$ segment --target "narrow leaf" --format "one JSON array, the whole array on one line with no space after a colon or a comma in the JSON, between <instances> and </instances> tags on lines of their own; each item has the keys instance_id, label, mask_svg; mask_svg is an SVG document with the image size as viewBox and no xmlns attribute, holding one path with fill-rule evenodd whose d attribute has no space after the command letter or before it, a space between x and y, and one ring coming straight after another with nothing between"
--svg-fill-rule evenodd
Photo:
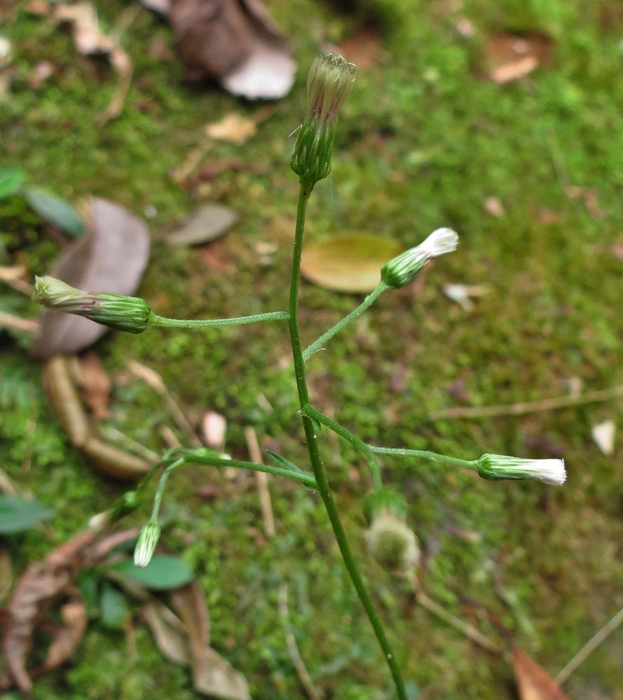
<instances>
[{"instance_id":1,"label":"narrow leaf","mask_svg":"<svg viewBox=\"0 0 623 700\"><path fill-rule=\"evenodd\" d=\"M54 225L73 236L77 237L85 233L85 227L75 208L68 202L38 188L23 188L23 193L31 207L44 219Z\"/></svg>"},{"instance_id":2,"label":"narrow leaf","mask_svg":"<svg viewBox=\"0 0 623 700\"><path fill-rule=\"evenodd\" d=\"M117 629L121 628L128 613L128 610L125 597L122 592L106 581L102 587L100 598L100 618L103 625L110 629Z\"/></svg>"},{"instance_id":3,"label":"narrow leaf","mask_svg":"<svg viewBox=\"0 0 623 700\"><path fill-rule=\"evenodd\" d=\"M23 171L19 170L8 170L0 169L0 199L11 195L17 192L23 183L24 175Z\"/></svg>"},{"instance_id":4,"label":"narrow leaf","mask_svg":"<svg viewBox=\"0 0 623 700\"><path fill-rule=\"evenodd\" d=\"M36 500L28 500L15 497L11 497L0 495L0 534L6 534L26 530L42 520L51 518L55 512L51 509L46 507Z\"/></svg>"},{"instance_id":5,"label":"narrow leaf","mask_svg":"<svg viewBox=\"0 0 623 700\"><path fill-rule=\"evenodd\" d=\"M113 570L136 581L147 588L154 590L170 590L186 584L193 579L194 575L191 569L180 559L171 555L155 555L146 567L142 568L136 567L132 560L125 560L113 566Z\"/></svg>"}]
</instances>

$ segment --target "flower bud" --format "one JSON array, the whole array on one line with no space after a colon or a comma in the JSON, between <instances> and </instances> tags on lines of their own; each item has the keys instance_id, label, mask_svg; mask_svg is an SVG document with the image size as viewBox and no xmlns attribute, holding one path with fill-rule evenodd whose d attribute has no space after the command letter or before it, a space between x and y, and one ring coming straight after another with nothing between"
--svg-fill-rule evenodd
<instances>
[{"instance_id":1,"label":"flower bud","mask_svg":"<svg viewBox=\"0 0 623 700\"><path fill-rule=\"evenodd\" d=\"M381 270L381 276L384 283L393 288L402 288L412 281L420 270L426 266L433 258L454 251L458 244L458 234L449 228L440 228L431 233L421 244L408 250L386 263Z\"/></svg>"},{"instance_id":2,"label":"flower bud","mask_svg":"<svg viewBox=\"0 0 623 700\"><path fill-rule=\"evenodd\" d=\"M331 168L331 156L339 111L345 99L352 88L355 78L355 66L337 54L328 54L316 58L309 71L307 86L307 114L304 122L300 129L291 162L292 169L301 179L314 184L328 175Z\"/></svg>"},{"instance_id":3,"label":"flower bud","mask_svg":"<svg viewBox=\"0 0 623 700\"><path fill-rule=\"evenodd\" d=\"M399 494L387 489L383 489L370 495L366 500L364 510L370 526L366 534L367 545L371 555L382 566L394 571L408 571L417 565L420 556L420 552L416 536L406 523L407 504L404 498Z\"/></svg>"},{"instance_id":4,"label":"flower bud","mask_svg":"<svg viewBox=\"0 0 623 700\"><path fill-rule=\"evenodd\" d=\"M147 566L152 558L160 536L161 529L156 520L152 519L141 529L136 547L134 553L134 563L136 567L143 568Z\"/></svg>"},{"instance_id":5,"label":"flower bud","mask_svg":"<svg viewBox=\"0 0 623 700\"><path fill-rule=\"evenodd\" d=\"M492 480L503 479L534 479L549 485L562 485L566 480L566 473L563 459L538 459L532 460L496 454L484 454L476 463L476 471L483 478Z\"/></svg>"},{"instance_id":6,"label":"flower bud","mask_svg":"<svg viewBox=\"0 0 623 700\"><path fill-rule=\"evenodd\" d=\"M107 292L91 292L79 290L59 280L49 276L35 277L35 286L32 300L56 311L80 315L101 324L115 329L137 334L147 329L151 314L150 308L143 299Z\"/></svg>"}]
</instances>

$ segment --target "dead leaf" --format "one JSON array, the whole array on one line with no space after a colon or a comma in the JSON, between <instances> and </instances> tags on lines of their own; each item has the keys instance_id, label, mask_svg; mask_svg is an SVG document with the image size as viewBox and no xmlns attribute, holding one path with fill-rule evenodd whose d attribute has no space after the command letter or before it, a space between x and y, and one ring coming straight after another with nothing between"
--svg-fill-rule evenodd
<instances>
[{"instance_id":1,"label":"dead leaf","mask_svg":"<svg viewBox=\"0 0 623 700\"><path fill-rule=\"evenodd\" d=\"M171 662L183 665L189 665L191 661L191 656L185 628L178 618L165 606L158 600L150 598L141 609L141 615L151 630L157 645L164 657Z\"/></svg>"},{"instance_id":2,"label":"dead leaf","mask_svg":"<svg viewBox=\"0 0 623 700\"><path fill-rule=\"evenodd\" d=\"M560 687L543 668L522 651L516 647L513 649L514 671L519 693L520 700L569 700L563 692Z\"/></svg>"},{"instance_id":3,"label":"dead leaf","mask_svg":"<svg viewBox=\"0 0 623 700\"><path fill-rule=\"evenodd\" d=\"M486 286L480 285L470 285L452 284L447 285L443 288L444 294L450 299L460 304L465 311L471 311L476 307L470 297L478 297L487 294L490 290Z\"/></svg>"},{"instance_id":4,"label":"dead leaf","mask_svg":"<svg viewBox=\"0 0 623 700\"><path fill-rule=\"evenodd\" d=\"M225 417L218 413L213 411L208 411L204 417L202 422L203 434L204 439L207 445L221 451L224 446L227 427L227 423Z\"/></svg>"},{"instance_id":5,"label":"dead leaf","mask_svg":"<svg viewBox=\"0 0 623 700\"><path fill-rule=\"evenodd\" d=\"M256 133L256 121L251 118L246 118L237 113L233 112L228 114L220 121L212 124L208 124L205 128L205 135L212 139L229 141L237 144L241 144Z\"/></svg>"},{"instance_id":6,"label":"dead leaf","mask_svg":"<svg viewBox=\"0 0 623 700\"><path fill-rule=\"evenodd\" d=\"M247 683L243 675L233 669L229 663L209 647L209 618L203 592L196 579L171 593L171 600L186 628L192 659L192 670L194 686L200 692L225 700L251 700Z\"/></svg>"},{"instance_id":7,"label":"dead leaf","mask_svg":"<svg viewBox=\"0 0 623 700\"><path fill-rule=\"evenodd\" d=\"M553 50L552 41L546 35L536 32L530 32L520 35L503 32L496 35L489 40L487 48L487 61L489 68L489 75L497 84L504 84L524 77L549 60Z\"/></svg>"},{"instance_id":8,"label":"dead leaf","mask_svg":"<svg viewBox=\"0 0 623 700\"><path fill-rule=\"evenodd\" d=\"M82 392L83 400L87 407L91 409L96 419L103 420L110 416L108 405L112 388L112 383L104 368L96 354L92 352L87 352L80 357L78 361L79 375L77 379Z\"/></svg>"},{"instance_id":9,"label":"dead leaf","mask_svg":"<svg viewBox=\"0 0 623 700\"><path fill-rule=\"evenodd\" d=\"M103 199L93 199L91 203L89 233L69 245L63 252L50 274L78 288L93 291L106 291L129 295L136 291L148 260L150 244L149 232L145 223L122 207ZM46 359L57 354L78 352L97 341L108 329L83 317L46 310L41 314L41 330L31 349L31 354L38 359Z\"/></svg>"},{"instance_id":10,"label":"dead leaf","mask_svg":"<svg viewBox=\"0 0 623 700\"><path fill-rule=\"evenodd\" d=\"M239 219L239 215L230 208L218 203L209 203L200 207L191 214L186 224L177 230L167 235L165 239L171 246L184 246L195 245L210 242L225 234Z\"/></svg>"},{"instance_id":11,"label":"dead leaf","mask_svg":"<svg viewBox=\"0 0 623 700\"><path fill-rule=\"evenodd\" d=\"M178 54L186 69L186 75L189 80L215 78L230 92L251 99L279 99L288 93L294 81L295 64L285 41L259 0L174 0L169 16L175 33Z\"/></svg>"},{"instance_id":12,"label":"dead leaf","mask_svg":"<svg viewBox=\"0 0 623 700\"><path fill-rule=\"evenodd\" d=\"M613 420L606 420L593 426L591 432L594 442L602 453L608 456L614 455L614 446L616 426Z\"/></svg>"},{"instance_id":13,"label":"dead leaf","mask_svg":"<svg viewBox=\"0 0 623 700\"><path fill-rule=\"evenodd\" d=\"M71 656L78 647L86 630L88 617L85 605L81 595L76 592L72 601L62 606L60 612L64 625L49 646L48 653L44 665L45 670L51 670L61 665Z\"/></svg>"},{"instance_id":14,"label":"dead leaf","mask_svg":"<svg viewBox=\"0 0 623 700\"><path fill-rule=\"evenodd\" d=\"M485 199L484 206L486 212L495 217L498 218L502 217L505 213L504 208L500 200L496 197L489 197Z\"/></svg>"},{"instance_id":15,"label":"dead leaf","mask_svg":"<svg viewBox=\"0 0 623 700\"><path fill-rule=\"evenodd\" d=\"M393 239L369 234L349 234L350 235L337 236L306 246L303 252L301 264L301 273L308 280L321 286L338 291L354 293L365 293L373 291L381 280L380 272L383 265L403 251L401 245Z\"/></svg>"},{"instance_id":16,"label":"dead leaf","mask_svg":"<svg viewBox=\"0 0 623 700\"><path fill-rule=\"evenodd\" d=\"M171 0L140 0L141 4L146 8L166 16L170 12L171 8Z\"/></svg>"},{"instance_id":17,"label":"dead leaf","mask_svg":"<svg viewBox=\"0 0 623 700\"><path fill-rule=\"evenodd\" d=\"M101 561L113 547L136 536L137 529L133 528L99 540L92 532L81 533L53 550L46 558L29 566L18 580L6 609L6 621L2 644L3 656L12 679L22 691L29 692L33 683L26 668L28 654L32 646L34 632L52 606L60 599L66 596L76 597L73 581L78 572ZM67 652L71 653L80 640L79 630L83 629L82 612L74 607L66 610L63 617L71 629L60 634L50 648L48 660L42 670L49 668L48 663L63 661L62 654Z\"/></svg>"},{"instance_id":18,"label":"dead leaf","mask_svg":"<svg viewBox=\"0 0 623 700\"><path fill-rule=\"evenodd\" d=\"M70 22L76 47L80 54L89 56L96 55L106 55L115 71L119 74L119 85L103 117L103 121L107 121L116 117L121 113L123 105L130 83L133 69L131 60L126 52L120 46L117 38L103 33L100 28L96 10L90 2L79 2L74 5L61 4L57 6L54 17L61 22Z\"/></svg>"},{"instance_id":19,"label":"dead leaf","mask_svg":"<svg viewBox=\"0 0 623 700\"><path fill-rule=\"evenodd\" d=\"M357 28L354 34L343 40L339 46L339 53L350 62L356 64L358 70L364 70L372 68L379 64L387 56L381 47L379 29L377 23L367 23Z\"/></svg>"}]
</instances>

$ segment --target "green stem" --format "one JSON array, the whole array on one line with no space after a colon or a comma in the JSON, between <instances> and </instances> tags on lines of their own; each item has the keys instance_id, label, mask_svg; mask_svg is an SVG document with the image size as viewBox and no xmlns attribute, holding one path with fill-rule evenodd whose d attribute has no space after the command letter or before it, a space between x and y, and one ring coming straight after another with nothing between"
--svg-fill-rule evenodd
<instances>
[{"instance_id":1,"label":"green stem","mask_svg":"<svg viewBox=\"0 0 623 700\"><path fill-rule=\"evenodd\" d=\"M475 470L479 460L465 460L444 455L428 451L416 450L397 448L389 448L379 447L371 445L366 445L370 450L377 454L381 454L399 456L411 456L421 458L440 463L444 463Z\"/></svg>"},{"instance_id":2,"label":"green stem","mask_svg":"<svg viewBox=\"0 0 623 700\"><path fill-rule=\"evenodd\" d=\"M197 320L193 319L173 319L163 317L151 312L149 320L150 325L166 327L180 327L187 328L228 326L248 324L277 320L288 320L290 315L286 312L279 311L225 319L201 319Z\"/></svg>"},{"instance_id":3,"label":"green stem","mask_svg":"<svg viewBox=\"0 0 623 700\"><path fill-rule=\"evenodd\" d=\"M381 282L370 295L367 296L360 306L355 309L349 314L327 331L323 335L310 345L303 351L303 358L306 361L314 354L320 350L323 345L340 331L344 327L360 315L372 305L381 294L389 288L382 280Z\"/></svg>"},{"instance_id":4,"label":"green stem","mask_svg":"<svg viewBox=\"0 0 623 700\"><path fill-rule=\"evenodd\" d=\"M310 405L305 373L304 360L299 332L298 315L298 292L306 208L314 183L302 179L298 203L289 298L289 328L293 355L295 376L307 446L317 486L327 513L343 559L357 593L363 605L385 657L397 689L399 700L407 700L406 690L395 657L380 620L361 576L347 541L346 536L322 463L312 420L304 411Z\"/></svg>"},{"instance_id":5,"label":"green stem","mask_svg":"<svg viewBox=\"0 0 623 700\"><path fill-rule=\"evenodd\" d=\"M313 489L317 489L317 485L314 476L310 473L302 471L296 471L285 468L278 467L240 460L216 458L208 455L193 454L190 450L188 454L184 454L183 459L185 463L193 463L219 467L230 467L248 469L253 471L262 472L276 476L283 476L301 482L306 486Z\"/></svg>"},{"instance_id":6,"label":"green stem","mask_svg":"<svg viewBox=\"0 0 623 700\"><path fill-rule=\"evenodd\" d=\"M372 476L374 491L380 491L383 487L380 466L373 449L349 431L310 405L308 405L302 409L305 414L321 423L346 440L359 450L366 458L368 462Z\"/></svg>"}]
</instances>

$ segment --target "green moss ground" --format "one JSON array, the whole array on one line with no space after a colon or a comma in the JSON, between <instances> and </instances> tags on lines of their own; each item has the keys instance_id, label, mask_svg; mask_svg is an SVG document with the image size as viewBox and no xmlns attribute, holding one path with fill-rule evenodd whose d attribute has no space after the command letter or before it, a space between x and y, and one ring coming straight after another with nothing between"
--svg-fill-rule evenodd
<instances>
[{"instance_id":1,"label":"green moss ground","mask_svg":"<svg viewBox=\"0 0 623 700\"><path fill-rule=\"evenodd\" d=\"M230 316L284 308L297 183L288 166L292 132L300 122L305 70L323 40L337 43L371 15L382 21L384 61L361 74L343 113L331 180L319 186L310 206L309 239L335 232L366 230L415 244L434 228L449 224L461 234L461 248L428 271L423 288L385 294L370 314L309 362L314 402L364 438L389 446L424 448L470 458L489 451L546 458L555 449L567 459L569 482L554 490L535 483L491 483L435 466L385 461L385 476L410 502L410 520L426 551L425 588L430 595L495 638L494 616L510 630L515 641L554 674L623 603L622 451L605 458L591 441L590 426L605 418L622 419L617 402L512 418L429 422L428 412L457 403L447 390L461 380L472 404L510 403L564 394L567 379L578 376L589 390L623 384L620 305L623 264L611 251L623 242L623 115L622 48L623 14L615 0L465 1L463 13L452 15L445 3L368 1L353 16L337 14L318 2L273 0L271 11L291 40L300 68L295 89L242 147L217 142L205 162L234 157L260 166L262 174L236 173L219 177L210 194L241 213L241 223L217 245L219 266L194 249L173 252L157 241L141 291L158 312L189 316ZM277 480L271 486L279 536L269 544L258 542L261 516L253 478L232 482L211 470L194 468L175 476L166 497L176 521L165 541L191 564L207 593L214 646L246 675L256 699L303 699L276 610L279 578L289 580L292 618L303 658L317 684L336 700L376 700L392 698L386 667L339 558L318 497ZM156 40L172 46L171 30L155 16L143 10L123 37L136 69L123 115L100 129L93 126L113 95L117 79L103 63L76 56L70 36L15 4L1 29L15 44L14 76L10 100L0 105L0 166L25 168L29 181L70 199L105 196L141 214L149 204L158 210L148 224L155 233L202 201L174 184L169 175L199 142L202 127L232 111L251 115L258 109L208 86L188 86L178 63L157 58L150 49ZM295 461L304 462L294 391L284 327L268 325L187 334L159 330L135 337L114 334L98 344L97 351L113 377L130 357L158 370L191 417L211 407L228 417L230 451L245 457L243 427L249 423ZM102 478L69 446L40 390L40 367L24 358L20 344L3 334L0 340L0 467L58 512L51 532L12 537L5 543L18 569L45 554L113 501L123 487ZM370 484L355 453L321 437L346 525L408 680L415 682L427 700L513 699L511 668L417 608L403 586L367 559L360 504ZM187 672L164 662L145 629L137 630L138 660L128 655L124 636L93 624L69 668L38 680L34 698L158 699L195 697ZM555 41L552 61L523 81L501 87L483 79L485 37L500 30L545 32ZM162 449L156 427L172 420L146 387L134 383L115 387L114 425L154 449ZM584 700L593 692L621 700L623 630L616 632L565 685L571 699ZM20 256L39 274L57 250L33 217L13 200L0 201L0 231L26 243ZM311 341L352 307L356 300L304 284L301 296L305 338ZM441 294L447 283L484 284L491 290L469 315ZM594 218L582 200L566 196L567 184L596 189L604 218ZM57 73L36 91L28 87L28 76L41 59L53 62ZM253 247L259 240L279 243L274 265L261 268ZM459 37L450 21L464 13L479 31L472 41ZM124 4L99 2L103 27L112 27ZM499 197L507 213L496 219L483 210L488 196ZM197 489L208 482L220 485L223 497L202 501ZM11 293L2 293L2 309L34 311ZM481 535L477 543L456 536L457 527ZM391 374L403 373L404 387L392 389ZM501 600L502 589L516 602L510 607Z\"/></svg>"}]
</instances>

